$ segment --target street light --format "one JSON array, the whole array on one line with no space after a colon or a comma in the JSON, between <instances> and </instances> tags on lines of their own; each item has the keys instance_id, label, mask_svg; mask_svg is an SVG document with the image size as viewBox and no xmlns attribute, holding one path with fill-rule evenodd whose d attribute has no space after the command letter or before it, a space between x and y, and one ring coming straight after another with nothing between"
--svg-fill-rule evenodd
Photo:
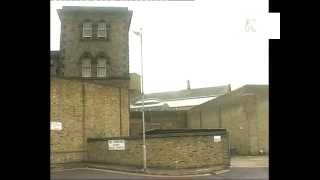
<instances>
[{"instance_id":1,"label":"street light","mask_svg":"<svg viewBox=\"0 0 320 180\"><path fill-rule=\"evenodd\" d=\"M140 28L140 31L133 31L135 35L140 36L141 48L141 86L142 102L142 117L143 133L143 171L145 172L147 167L146 164L146 151L145 134L145 126L144 109L144 97L143 80L143 67L142 44L142 28Z\"/></svg>"}]
</instances>

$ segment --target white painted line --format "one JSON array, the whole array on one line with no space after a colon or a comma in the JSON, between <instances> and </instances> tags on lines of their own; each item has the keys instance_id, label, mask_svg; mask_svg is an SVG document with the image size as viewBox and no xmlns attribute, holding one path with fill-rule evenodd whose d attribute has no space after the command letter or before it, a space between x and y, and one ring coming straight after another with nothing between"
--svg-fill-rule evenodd
<instances>
[{"instance_id":1,"label":"white painted line","mask_svg":"<svg viewBox=\"0 0 320 180\"><path fill-rule=\"evenodd\" d=\"M231 166L229 167L236 168L267 168L270 166Z\"/></svg>"},{"instance_id":2,"label":"white painted line","mask_svg":"<svg viewBox=\"0 0 320 180\"><path fill-rule=\"evenodd\" d=\"M195 170L198 171L205 171L210 169L197 169L199 170Z\"/></svg>"},{"instance_id":3,"label":"white painted line","mask_svg":"<svg viewBox=\"0 0 320 180\"><path fill-rule=\"evenodd\" d=\"M225 173L231 171L229 169L227 170L222 170L214 172L214 174L218 175L219 174Z\"/></svg>"},{"instance_id":4,"label":"white painted line","mask_svg":"<svg viewBox=\"0 0 320 180\"><path fill-rule=\"evenodd\" d=\"M51 170L51 172L60 172L67 171L78 170L82 170L87 168L67 168L69 169L55 170Z\"/></svg>"},{"instance_id":5,"label":"white painted line","mask_svg":"<svg viewBox=\"0 0 320 180\"><path fill-rule=\"evenodd\" d=\"M175 175L154 175L150 174L136 173L128 172L118 171L102 169L90 168L84 168L88 170L93 170L105 172L115 173L119 174L132 175L140 176L157 177L191 177L204 176L208 176L213 174L203 174L187 175L183 175L179 176Z\"/></svg>"}]
</instances>

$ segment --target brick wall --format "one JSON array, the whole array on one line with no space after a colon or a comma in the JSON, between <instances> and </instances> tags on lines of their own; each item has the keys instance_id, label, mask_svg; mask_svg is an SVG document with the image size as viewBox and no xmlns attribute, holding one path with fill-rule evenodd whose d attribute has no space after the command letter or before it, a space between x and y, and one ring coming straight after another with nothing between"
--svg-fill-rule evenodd
<instances>
[{"instance_id":1,"label":"brick wall","mask_svg":"<svg viewBox=\"0 0 320 180\"><path fill-rule=\"evenodd\" d=\"M175 112L159 112L151 113L151 120L149 120L153 123L159 123L160 125L160 129L173 129L186 128L186 115L184 111L177 111Z\"/></svg>"},{"instance_id":2,"label":"brick wall","mask_svg":"<svg viewBox=\"0 0 320 180\"><path fill-rule=\"evenodd\" d=\"M231 148L236 150L237 153L243 155L257 155L261 149L264 153L268 153L268 86L251 85L247 85L228 94L219 97L213 100L196 107L195 107L188 111L187 116L187 124L188 128L226 128L230 133L230 138Z\"/></svg>"},{"instance_id":3,"label":"brick wall","mask_svg":"<svg viewBox=\"0 0 320 180\"><path fill-rule=\"evenodd\" d=\"M51 163L60 163L67 162L82 161L85 155L84 146L85 140L83 136L84 135L83 122L83 106L82 104L83 98L81 90L82 86L81 82L71 82L63 80L53 79L51 81L51 101L50 120L62 122L62 131L51 131Z\"/></svg>"},{"instance_id":4,"label":"brick wall","mask_svg":"<svg viewBox=\"0 0 320 180\"><path fill-rule=\"evenodd\" d=\"M258 107L257 111L258 119L260 119L260 121L258 125L259 141L259 149L261 149L265 152L268 153L269 151L269 115L269 108L268 110L269 103L267 99L266 100L258 102Z\"/></svg>"},{"instance_id":5,"label":"brick wall","mask_svg":"<svg viewBox=\"0 0 320 180\"><path fill-rule=\"evenodd\" d=\"M168 129L172 129L187 128L187 124L186 120L187 120L186 112L184 111L154 111L147 111L145 112L145 116L146 130L148 130L153 128ZM130 117L130 135L136 135L140 133L142 133L142 118L141 112L130 112L131 116Z\"/></svg>"},{"instance_id":6,"label":"brick wall","mask_svg":"<svg viewBox=\"0 0 320 180\"><path fill-rule=\"evenodd\" d=\"M53 164L57 163L78 162L85 160L87 156L86 145L86 139L91 138L121 136L129 136L129 114L128 93L128 89L101 85L77 80L69 80L58 78L51 78L51 103L50 120L62 122L62 131L55 131L51 130L51 163Z\"/></svg>"},{"instance_id":7,"label":"brick wall","mask_svg":"<svg viewBox=\"0 0 320 180\"><path fill-rule=\"evenodd\" d=\"M142 133L142 122L141 118L133 118L130 114L130 136L135 136L140 134L138 133Z\"/></svg>"},{"instance_id":8,"label":"brick wall","mask_svg":"<svg viewBox=\"0 0 320 180\"><path fill-rule=\"evenodd\" d=\"M211 167L218 166L225 167L230 165L230 160L228 152L228 140L227 135L222 135L222 141L217 143L213 143L213 135L205 135L199 136L193 135L195 136L165 137L155 137L146 139L147 151L147 167L150 168L177 169L192 168ZM89 140L88 145L88 152L89 162L97 162L110 164L125 165L140 167L144 166L143 165L141 138L125 138L126 143L125 146L125 150L108 150L108 139ZM112 139L118 139L117 137Z\"/></svg>"}]
</instances>

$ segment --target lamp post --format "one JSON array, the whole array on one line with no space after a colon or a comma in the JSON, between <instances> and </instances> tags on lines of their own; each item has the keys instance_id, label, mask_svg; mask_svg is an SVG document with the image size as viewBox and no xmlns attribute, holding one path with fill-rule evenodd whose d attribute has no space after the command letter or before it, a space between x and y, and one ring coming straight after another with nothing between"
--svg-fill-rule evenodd
<instances>
[{"instance_id":1,"label":"lamp post","mask_svg":"<svg viewBox=\"0 0 320 180\"><path fill-rule=\"evenodd\" d=\"M146 164L146 150L145 133L145 125L144 108L144 96L143 79L143 64L142 47L142 28L140 28L140 31L132 31L138 36L140 36L141 48L141 79L141 86L142 102L142 117L143 133L143 171L145 172L147 167Z\"/></svg>"}]
</instances>

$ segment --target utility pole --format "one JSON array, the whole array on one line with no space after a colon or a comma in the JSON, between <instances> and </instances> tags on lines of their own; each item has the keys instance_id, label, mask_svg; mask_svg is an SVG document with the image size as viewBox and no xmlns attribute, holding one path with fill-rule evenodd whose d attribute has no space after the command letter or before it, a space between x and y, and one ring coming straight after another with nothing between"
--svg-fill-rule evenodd
<instances>
[{"instance_id":1,"label":"utility pole","mask_svg":"<svg viewBox=\"0 0 320 180\"><path fill-rule=\"evenodd\" d=\"M143 134L143 171L145 172L147 167L146 162L146 149L145 132L145 123L144 106L144 96L143 79L143 64L142 47L142 28L140 28L140 31L133 31L136 35L140 36L141 50L141 81L141 86L142 102L142 118Z\"/></svg>"}]
</instances>

